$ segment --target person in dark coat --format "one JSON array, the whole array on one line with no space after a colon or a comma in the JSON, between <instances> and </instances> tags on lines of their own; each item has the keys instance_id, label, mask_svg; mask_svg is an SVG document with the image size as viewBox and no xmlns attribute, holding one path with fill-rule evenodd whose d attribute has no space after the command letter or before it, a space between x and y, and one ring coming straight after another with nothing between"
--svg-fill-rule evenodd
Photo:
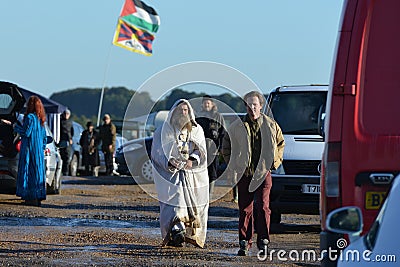
<instances>
[{"instance_id":1,"label":"person in dark coat","mask_svg":"<svg viewBox=\"0 0 400 267\"><path fill-rule=\"evenodd\" d=\"M111 122L111 119L109 114L105 114L103 118L103 124L100 128L100 136L102 143L102 150L104 154L106 167L106 175L112 175L114 169L113 164L113 154L115 150L116 140L116 129L115 125Z\"/></svg>"},{"instance_id":2,"label":"person in dark coat","mask_svg":"<svg viewBox=\"0 0 400 267\"><path fill-rule=\"evenodd\" d=\"M97 147L100 142L100 138L98 132L94 128L94 124L89 120L86 125L87 129L82 132L81 137L79 142L82 148L82 163L85 167L85 175L96 175L95 168L100 165L99 154Z\"/></svg>"},{"instance_id":3,"label":"person in dark coat","mask_svg":"<svg viewBox=\"0 0 400 267\"><path fill-rule=\"evenodd\" d=\"M202 108L200 112L196 115L196 122L203 128L206 141L207 151L209 180L210 184L209 189L210 195L213 193L214 185L218 177L219 154L219 150L222 143L222 139L224 134L224 130L225 124L223 117L218 111L217 106L214 101L209 95L204 95L202 101Z\"/></svg>"},{"instance_id":4,"label":"person in dark coat","mask_svg":"<svg viewBox=\"0 0 400 267\"><path fill-rule=\"evenodd\" d=\"M62 160L62 172L64 176L68 175L69 174L69 170L70 162L72 154L72 148L73 140L72 138L74 134L73 126L73 122L70 118L71 113L70 110L66 109L62 114L61 116L61 120L60 125L61 123L60 134L60 140L58 144L59 149Z\"/></svg>"}]
</instances>

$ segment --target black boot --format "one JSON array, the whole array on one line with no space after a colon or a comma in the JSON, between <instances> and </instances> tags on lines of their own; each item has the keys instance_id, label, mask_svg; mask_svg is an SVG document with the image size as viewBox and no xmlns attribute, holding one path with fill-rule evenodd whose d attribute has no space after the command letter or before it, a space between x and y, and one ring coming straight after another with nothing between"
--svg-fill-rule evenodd
<instances>
[{"instance_id":1,"label":"black boot","mask_svg":"<svg viewBox=\"0 0 400 267\"><path fill-rule=\"evenodd\" d=\"M170 240L167 245L170 246L179 247L183 247L183 243L185 239L184 232L184 230L172 230Z\"/></svg>"},{"instance_id":2,"label":"black boot","mask_svg":"<svg viewBox=\"0 0 400 267\"><path fill-rule=\"evenodd\" d=\"M238 252L238 256L248 256L249 250L249 245L248 241L244 240L240 240L239 243L240 248Z\"/></svg>"},{"instance_id":3,"label":"black boot","mask_svg":"<svg viewBox=\"0 0 400 267\"><path fill-rule=\"evenodd\" d=\"M28 206L33 206L40 207L41 205L41 200L35 199L31 199L33 200L26 200L25 199L24 204Z\"/></svg>"}]
</instances>

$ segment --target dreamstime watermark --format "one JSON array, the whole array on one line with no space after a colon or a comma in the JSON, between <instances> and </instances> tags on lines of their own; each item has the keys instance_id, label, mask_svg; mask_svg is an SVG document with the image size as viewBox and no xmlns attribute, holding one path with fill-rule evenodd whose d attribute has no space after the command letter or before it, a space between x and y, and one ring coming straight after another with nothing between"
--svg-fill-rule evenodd
<instances>
[{"instance_id":1,"label":"dreamstime watermark","mask_svg":"<svg viewBox=\"0 0 400 267\"><path fill-rule=\"evenodd\" d=\"M377 255L373 254L370 250L365 250L361 251L353 249L344 250L347 246L347 241L343 238L338 239L336 244L338 249L334 249L330 247L326 250L319 252L316 250L290 250L288 251L283 249L279 250L270 249L267 254L262 254L261 250L257 255L257 256L260 261L271 261L275 260L285 262L289 261L298 262L319 262L324 259L328 259L329 261L352 262L397 262L396 255L392 254L381 254Z\"/></svg>"}]
</instances>

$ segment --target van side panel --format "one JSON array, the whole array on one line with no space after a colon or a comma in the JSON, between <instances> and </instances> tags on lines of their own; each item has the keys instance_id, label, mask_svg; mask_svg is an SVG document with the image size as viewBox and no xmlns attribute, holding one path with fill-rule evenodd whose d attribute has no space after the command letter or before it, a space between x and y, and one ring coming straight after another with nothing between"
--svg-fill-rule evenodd
<instances>
[{"instance_id":1,"label":"van side panel","mask_svg":"<svg viewBox=\"0 0 400 267\"><path fill-rule=\"evenodd\" d=\"M375 0L347 0L344 5L342 27L339 36L339 41L336 52L336 59L331 79L331 86L328 96L326 131L326 139L321 178L321 224L322 228L321 237L321 249L325 249L335 241L332 234L325 231L325 220L328 213L332 210L341 206L359 206L363 212L364 229L369 229L377 213L391 182L391 177L395 177L400 171L400 120L398 115L400 106L400 18L398 14L400 9L400 1L396 0L379 1ZM338 175L339 192L335 199L331 199L325 195L325 187L327 174L325 166L328 164L330 144L340 145L340 151ZM348 23L352 23L351 32L346 32L350 28Z\"/></svg>"},{"instance_id":2,"label":"van side panel","mask_svg":"<svg viewBox=\"0 0 400 267\"><path fill-rule=\"evenodd\" d=\"M399 113L400 69L400 47L399 28L400 24L399 7L399 1L392 0L390 1L378 1L374 4L374 8L369 11L364 33L362 52L363 55L359 73L359 77L360 93L357 98L358 114L360 123L358 131L363 135L396 136L400 135L400 119L395 115Z\"/></svg>"},{"instance_id":3,"label":"van side panel","mask_svg":"<svg viewBox=\"0 0 400 267\"><path fill-rule=\"evenodd\" d=\"M344 2L342 12L341 22L339 29L333 66L332 65L331 82L329 88L327 99L325 129L325 140L330 143L339 143L334 146L336 147L341 146L342 134L342 128L344 112L344 82L345 84L349 58L349 54L351 43L353 26L356 14L358 0L348 0ZM331 203L339 201L339 199L328 199L326 196L326 190L325 186L326 182L326 170L329 152L328 151L329 145L325 143L325 149L322 160L321 185L320 205L321 225L322 229L325 230L325 223L326 215L337 206L338 203ZM357 63L357 59L352 61Z\"/></svg>"},{"instance_id":4,"label":"van side panel","mask_svg":"<svg viewBox=\"0 0 400 267\"><path fill-rule=\"evenodd\" d=\"M400 96L400 68L398 60L400 59L400 38L398 25L400 25L400 17L396 11L400 10L400 2L396 0L387 0L385 1L369 1L362 10L364 23L355 23L354 34L354 49L349 55L359 56L357 67L357 75L353 75L355 69L349 61L348 73L346 78L351 81L356 80L356 90L355 95L345 95L344 111L346 115L343 121L342 152L342 189L341 187L343 205L356 205L363 209L365 229L368 229L378 210L381 200L374 200L376 205L371 205L371 195L366 192L386 192L389 184L375 185L367 178L358 178L369 173L391 173L396 174L400 168L400 121L396 115L396 110Z\"/></svg>"}]
</instances>

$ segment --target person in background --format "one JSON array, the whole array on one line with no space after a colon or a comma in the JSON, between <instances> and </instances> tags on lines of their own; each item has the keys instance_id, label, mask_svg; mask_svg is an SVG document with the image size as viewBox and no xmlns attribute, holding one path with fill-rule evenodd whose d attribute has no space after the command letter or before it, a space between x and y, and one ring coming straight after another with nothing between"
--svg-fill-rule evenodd
<instances>
[{"instance_id":1,"label":"person in background","mask_svg":"<svg viewBox=\"0 0 400 267\"><path fill-rule=\"evenodd\" d=\"M79 142L82 148L82 163L85 167L85 175L93 175L97 176L96 168L100 165L99 154L97 147L99 145L100 141L99 135L95 129L93 123L89 120L86 125L87 129L82 132L81 137Z\"/></svg>"},{"instance_id":2,"label":"person in background","mask_svg":"<svg viewBox=\"0 0 400 267\"><path fill-rule=\"evenodd\" d=\"M20 197L24 200L26 205L35 206L41 206L41 201L46 199L46 188L45 165L44 152L47 142L46 130L44 125L46 118L45 110L41 101L37 96L31 96L28 100L27 106L22 125L17 123L14 124L14 129L21 137L21 144L18 167L16 195Z\"/></svg>"},{"instance_id":3,"label":"person in background","mask_svg":"<svg viewBox=\"0 0 400 267\"><path fill-rule=\"evenodd\" d=\"M116 142L116 128L114 124L112 123L111 118L109 114L105 114L103 118L103 124L100 128L100 137L102 144L102 150L104 154L106 169L106 175L112 175L113 173L114 168L113 163L113 154L115 150Z\"/></svg>"},{"instance_id":4,"label":"person in background","mask_svg":"<svg viewBox=\"0 0 400 267\"><path fill-rule=\"evenodd\" d=\"M215 183L218 177L219 153L220 147L225 130L225 123L222 115L218 112L218 108L212 97L208 95L204 95L202 99L202 107L200 112L196 116L196 121L203 129L205 135L207 148L208 169L209 181L209 189L210 199L214 189Z\"/></svg>"},{"instance_id":5,"label":"person in background","mask_svg":"<svg viewBox=\"0 0 400 267\"><path fill-rule=\"evenodd\" d=\"M70 162L72 154L72 148L73 140L72 138L74 134L73 123L71 119L70 120L71 113L69 109L66 109L62 114L60 124L61 122L60 133L60 140L58 144L59 149L62 160L62 172L64 176L68 175L69 173Z\"/></svg>"},{"instance_id":6,"label":"person in background","mask_svg":"<svg viewBox=\"0 0 400 267\"><path fill-rule=\"evenodd\" d=\"M244 96L244 100L246 104L247 114L243 120L237 120L228 128L228 134L224 137L222 147L222 153L225 160L228 164L229 169L236 172L240 178L238 182L239 228L239 256L247 256L252 243L255 224L257 235L257 246L261 255L267 255L270 241L269 228L270 230L270 215L269 202L270 192L272 185L272 179L270 171L279 167L282 162L285 142L282 132L278 124L271 118L265 114L261 113L265 100L262 94L256 91L251 91ZM254 207L255 216L253 216L253 203Z\"/></svg>"},{"instance_id":7,"label":"person in background","mask_svg":"<svg viewBox=\"0 0 400 267\"><path fill-rule=\"evenodd\" d=\"M153 165L153 173L160 206L160 227L163 240L162 246L167 245L177 247L182 247L184 242L190 243L199 247L203 248L206 238L207 224L209 201L209 180L207 170L207 154L206 143L203 130L196 122L193 110L189 102L183 99L176 101L168 115L167 119L162 126L157 128L154 135L151 153L151 157Z\"/></svg>"}]
</instances>

